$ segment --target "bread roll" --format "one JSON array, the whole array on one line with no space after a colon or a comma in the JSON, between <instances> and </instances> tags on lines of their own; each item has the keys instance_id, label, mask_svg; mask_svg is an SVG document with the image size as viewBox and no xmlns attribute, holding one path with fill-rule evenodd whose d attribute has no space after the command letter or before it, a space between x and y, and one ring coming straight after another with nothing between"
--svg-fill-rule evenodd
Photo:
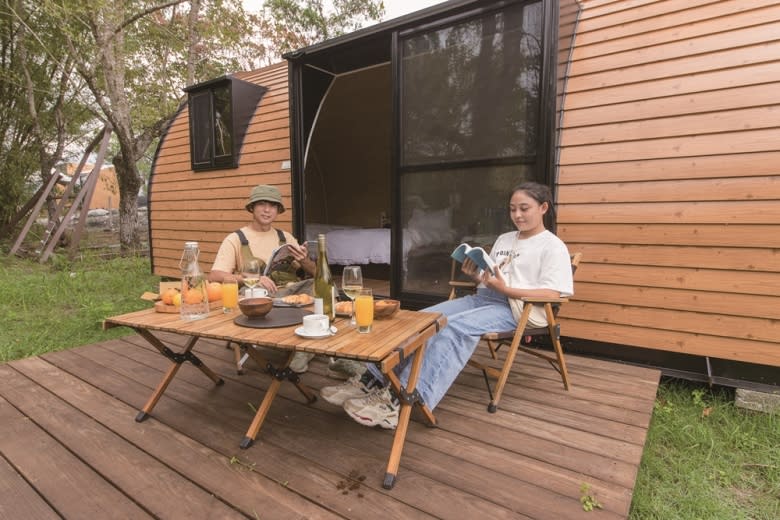
<instances>
[{"instance_id":1,"label":"bread roll","mask_svg":"<svg viewBox=\"0 0 780 520\"><path fill-rule=\"evenodd\" d=\"M351 314L352 308L352 301L342 301L336 303L336 307L335 312L339 314L344 314L346 315Z\"/></svg>"},{"instance_id":2,"label":"bread roll","mask_svg":"<svg viewBox=\"0 0 780 520\"><path fill-rule=\"evenodd\" d=\"M313 297L307 294L299 294L295 295L289 295L282 298L282 301L288 304L293 305L307 305L313 303Z\"/></svg>"}]
</instances>

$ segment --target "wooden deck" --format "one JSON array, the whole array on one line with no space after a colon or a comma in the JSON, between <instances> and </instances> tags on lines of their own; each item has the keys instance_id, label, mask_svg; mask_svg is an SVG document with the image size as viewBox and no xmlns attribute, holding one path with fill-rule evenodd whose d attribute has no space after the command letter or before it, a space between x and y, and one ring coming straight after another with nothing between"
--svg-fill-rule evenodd
<instances>
[{"instance_id":1,"label":"wooden deck","mask_svg":"<svg viewBox=\"0 0 780 520\"><path fill-rule=\"evenodd\" d=\"M392 437L389 432L358 426L339 409L321 400L308 407L292 385L284 385L254 446L244 452L237 447L268 382L249 361L246 375L236 376L230 352L221 344L204 341L195 348L204 361L228 380L218 388L192 365L184 365L146 423L135 423L134 418L169 364L139 336L133 336L0 365L0 518L318 518L626 518L660 375L657 371L572 356L567 357L573 389L565 393L557 374L540 360L523 354L514 369L497 414L486 413L487 396L481 375L467 368L435 411L440 426L432 429L417 421L411 424L395 488L388 492L381 487ZM315 388L334 383L324 376L326 363L315 359L305 380ZM594 513L583 513L579 500L585 482L605 509ZM184 339L166 335L180 345Z\"/></svg>"}]
</instances>

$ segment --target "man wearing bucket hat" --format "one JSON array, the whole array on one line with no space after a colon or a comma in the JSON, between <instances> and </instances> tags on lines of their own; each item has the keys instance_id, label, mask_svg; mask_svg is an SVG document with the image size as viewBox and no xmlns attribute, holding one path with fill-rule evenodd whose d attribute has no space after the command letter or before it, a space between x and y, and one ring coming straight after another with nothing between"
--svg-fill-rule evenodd
<instances>
[{"instance_id":1,"label":"man wearing bucket hat","mask_svg":"<svg viewBox=\"0 0 780 520\"><path fill-rule=\"evenodd\" d=\"M316 267L314 261L309 258L306 247L300 245L290 233L273 227L274 221L285 209L279 190L273 185L257 185L251 192L245 208L253 216L249 224L230 234L224 239L218 251L209 277L211 281L221 282L225 276L232 276L234 272L240 273L246 261L256 257L264 267L274 250L285 243L290 245L291 262L281 270L260 278L260 285L272 295L277 296L302 292L306 289L295 283L309 275L313 275ZM238 282L242 283L242 277L238 275Z\"/></svg>"},{"instance_id":2,"label":"man wearing bucket hat","mask_svg":"<svg viewBox=\"0 0 780 520\"><path fill-rule=\"evenodd\" d=\"M308 256L307 247L300 245L290 233L273 227L273 222L285 209L280 192L274 185L257 185L251 192L245 208L252 215L252 219L247 225L228 235L222 242L209 275L209 280L220 282L227 276L236 277L241 285L243 280L240 274L246 261L254 258L260 261L262 270L271 259L273 252L283 244L289 244L290 258L267 276L261 276L259 286L263 287L272 296L279 297L287 295L311 292L312 278L316 268L315 262ZM314 355L303 353L297 353L290 366L295 372L305 372L308 367L308 362Z\"/></svg>"}]
</instances>

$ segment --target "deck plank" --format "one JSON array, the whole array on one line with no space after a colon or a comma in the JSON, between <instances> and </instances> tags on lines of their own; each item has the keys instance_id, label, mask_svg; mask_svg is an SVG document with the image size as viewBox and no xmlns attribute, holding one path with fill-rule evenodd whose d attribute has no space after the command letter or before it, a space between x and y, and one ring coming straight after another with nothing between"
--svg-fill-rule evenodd
<instances>
[{"instance_id":1,"label":"deck plank","mask_svg":"<svg viewBox=\"0 0 780 520\"><path fill-rule=\"evenodd\" d=\"M57 432L49 433L37 425L4 398L0 398L0 422L2 429L0 436L0 452L19 472L29 482L33 482L37 490L58 513L67 518L105 518L109 511L112 518L138 519L152 517L94 470L80 460L59 443L56 437ZM2 377L4 390L8 390L7 377ZM7 367L0 367L4 376L11 370ZM70 426L61 425L64 429Z\"/></svg>"},{"instance_id":2,"label":"deck plank","mask_svg":"<svg viewBox=\"0 0 780 520\"><path fill-rule=\"evenodd\" d=\"M283 396L271 408L267 425L260 433L260 441L247 451L238 450L238 444L253 414L247 403L259 401L263 393L245 385L226 385L216 390L200 372L188 366L182 368L182 374L173 381L155 409L153 417L180 431L191 429L192 438L212 447L217 446L227 457L235 456L241 459L244 466L259 471L303 496L318 496L341 514L348 515L353 504L342 499L339 485L350 473L357 472L366 477L361 489L366 501L361 507L362 515L374 516L391 513L395 517L423 517L424 508L432 506L417 492L422 485L432 494L440 493L445 498L432 504L441 511L434 516L448 516L464 510L477 514L481 511L487 511L497 518L512 518L517 516L504 507L476 501L473 497L426 479L415 484L411 474L405 474L393 490L394 497L386 496L381 485L392 436L368 430L379 437L379 441L366 440L366 429L343 419L333 422L339 427L332 437L322 437L327 422L306 420L306 406L296 390L285 385L280 392ZM118 377L131 375L137 381L145 382L146 388L136 397L134 406L140 407L163 371L131 363L129 359L118 361L111 367L89 366L91 359L85 358L69 365L69 369L85 373L97 371L116 370L100 388L124 400L124 389L129 383L117 384ZM350 445L350 453L320 453L323 445L334 446L345 439L344 427L365 444L359 449ZM308 450L293 447L296 442L310 442L305 432L317 431ZM208 388L187 381L185 374L207 383ZM398 500L407 494L414 500L410 506ZM293 409L281 409L282 398L294 405ZM336 470L319 464L319 456L326 464L339 466ZM102 353L85 350L92 357L102 358Z\"/></svg>"},{"instance_id":3,"label":"deck plank","mask_svg":"<svg viewBox=\"0 0 780 520\"><path fill-rule=\"evenodd\" d=\"M212 495L184 479L154 458L146 454L134 446L118 439L115 434L81 411L69 405L34 381L18 372L12 372L9 368L0 372L9 385L5 397L40 427L56 434L57 440L70 451L128 496L142 498L140 505L155 516L168 517L176 513L189 516L204 515L215 518L239 518L238 513ZM33 358L20 361L13 366L30 377L37 377L38 381L57 377L52 367L40 359Z\"/></svg>"},{"instance_id":4,"label":"deck plank","mask_svg":"<svg viewBox=\"0 0 780 520\"><path fill-rule=\"evenodd\" d=\"M57 519L61 518L46 502L43 498L4 458L0 457L0 497L15 497L15 500L0 499L0 518L9 519L35 518L41 520Z\"/></svg>"},{"instance_id":5,"label":"deck plank","mask_svg":"<svg viewBox=\"0 0 780 520\"><path fill-rule=\"evenodd\" d=\"M219 387L186 362L146 422L136 423L133 419L170 363L138 335L131 336L0 365L0 489L14 488L12 503L0 505L0 517L13 510L13 517L104 516L107 510L114 517L182 517L365 518L375 516L405 518L575 518L585 514L579 502L581 484L587 483L603 505L599 518L627 518L659 378L656 370L567 355L573 390L565 392L558 376L544 361L522 354L511 373L498 413L486 413L487 393L480 372L466 368L435 411L440 425L431 429L419 421L411 422L396 486L388 492L381 485L392 437L391 432L367 429L350 421L342 410L321 400L308 406L293 386L284 384L253 447L243 451L237 447L270 381L250 359L243 375L236 374L232 351L216 340L200 340L195 350L201 359L227 382ZM303 380L314 389L337 383L326 377L326 362L317 357ZM194 497L190 509L162 499L167 494ZM185 337L163 332L159 337L172 345L184 345ZM483 349L476 355L488 359Z\"/></svg>"}]
</instances>

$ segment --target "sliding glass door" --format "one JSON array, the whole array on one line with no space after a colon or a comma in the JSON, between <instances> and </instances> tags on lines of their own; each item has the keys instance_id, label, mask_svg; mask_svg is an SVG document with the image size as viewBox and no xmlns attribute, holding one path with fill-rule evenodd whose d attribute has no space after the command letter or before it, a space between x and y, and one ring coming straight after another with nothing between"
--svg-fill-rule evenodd
<instances>
[{"instance_id":1,"label":"sliding glass door","mask_svg":"<svg viewBox=\"0 0 780 520\"><path fill-rule=\"evenodd\" d=\"M512 229L507 210L509 193L513 186L524 180L543 180L544 139L540 139L542 96L543 30L543 7L541 1L500 4L498 8L484 8L438 24L399 34L396 68L399 90L397 118L398 138L398 218L394 220L400 227L400 265L399 288L404 299L422 304L443 299L449 291L450 266L449 253L460 242L490 246L498 234Z\"/></svg>"}]
</instances>

